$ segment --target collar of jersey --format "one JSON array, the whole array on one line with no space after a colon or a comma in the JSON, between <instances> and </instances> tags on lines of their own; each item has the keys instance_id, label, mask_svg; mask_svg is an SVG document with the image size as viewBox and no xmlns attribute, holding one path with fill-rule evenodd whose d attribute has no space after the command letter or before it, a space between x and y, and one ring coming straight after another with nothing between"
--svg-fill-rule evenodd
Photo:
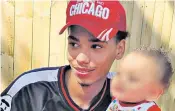
<instances>
[{"instance_id":1,"label":"collar of jersey","mask_svg":"<svg viewBox=\"0 0 175 111\"><path fill-rule=\"evenodd\" d=\"M66 86L65 79L65 72L71 68L69 65L67 66L60 67L59 73L58 76L58 85L62 96L65 102L70 106L72 110L77 111L82 111L83 109L78 106L71 98L69 94L68 90ZM97 96L93 99L89 108L88 110L87 108L87 111L91 111L95 109L102 100L104 98L108 82L106 78L106 80L105 83L102 89Z\"/></svg>"}]
</instances>

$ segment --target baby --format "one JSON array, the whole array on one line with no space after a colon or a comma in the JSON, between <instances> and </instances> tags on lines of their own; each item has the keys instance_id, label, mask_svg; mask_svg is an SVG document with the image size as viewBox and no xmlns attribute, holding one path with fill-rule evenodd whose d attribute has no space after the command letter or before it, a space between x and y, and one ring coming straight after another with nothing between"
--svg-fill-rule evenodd
<instances>
[{"instance_id":1,"label":"baby","mask_svg":"<svg viewBox=\"0 0 175 111\"><path fill-rule=\"evenodd\" d=\"M170 79L173 73L173 69L171 63L168 58L166 53L161 50L156 50L145 48L137 50L136 50L127 55L121 62L119 66L119 69L115 77L112 79L111 84L111 93L114 98L116 98L109 106L106 111L162 111L154 101L158 99L164 92L168 87L170 82Z\"/></svg>"}]
</instances>

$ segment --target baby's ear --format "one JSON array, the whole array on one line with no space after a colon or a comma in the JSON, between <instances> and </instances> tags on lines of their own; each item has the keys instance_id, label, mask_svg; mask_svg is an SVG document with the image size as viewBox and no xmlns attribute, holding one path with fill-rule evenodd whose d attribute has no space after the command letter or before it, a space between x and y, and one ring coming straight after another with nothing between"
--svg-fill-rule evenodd
<instances>
[{"instance_id":1,"label":"baby's ear","mask_svg":"<svg viewBox=\"0 0 175 111\"><path fill-rule=\"evenodd\" d=\"M147 97L147 101L156 101L158 98L159 100L159 98L164 92L163 88L157 88L153 89L150 93L151 94Z\"/></svg>"}]
</instances>

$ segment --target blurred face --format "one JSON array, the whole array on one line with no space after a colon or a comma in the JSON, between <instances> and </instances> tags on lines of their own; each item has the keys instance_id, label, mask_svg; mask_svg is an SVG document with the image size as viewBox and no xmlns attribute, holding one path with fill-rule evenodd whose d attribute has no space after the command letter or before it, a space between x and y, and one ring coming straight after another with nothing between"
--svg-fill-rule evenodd
<instances>
[{"instance_id":1,"label":"blurred face","mask_svg":"<svg viewBox=\"0 0 175 111\"><path fill-rule=\"evenodd\" d=\"M159 77L157 68L156 63L151 57L148 57L140 54L134 53L132 53L127 56L124 59L121 63L117 74L113 79L111 83L111 91L113 96L117 99L121 101L130 102L139 102L145 100L147 100L153 96L157 95L159 90L158 90L160 86L160 77Z\"/></svg>"},{"instance_id":2,"label":"blurred face","mask_svg":"<svg viewBox=\"0 0 175 111\"><path fill-rule=\"evenodd\" d=\"M68 60L70 64L71 68L71 73L74 77L75 76L77 82L81 84L91 85L92 84L96 82L101 81L106 79L106 74L108 73L111 66L116 57L116 53L117 47L115 40L116 39L112 39L107 42L104 42L100 41L94 37L87 31L83 28L78 26L74 26L69 32L68 39Z\"/></svg>"}]
</instances>

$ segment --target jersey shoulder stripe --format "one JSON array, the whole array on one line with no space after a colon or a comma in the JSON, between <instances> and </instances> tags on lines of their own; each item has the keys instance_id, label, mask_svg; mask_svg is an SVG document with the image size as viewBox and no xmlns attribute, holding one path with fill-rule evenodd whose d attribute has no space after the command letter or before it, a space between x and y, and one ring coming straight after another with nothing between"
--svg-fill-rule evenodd
<instances>
[{"instance_id":1,"label":"jersey shoulder stripe","mask_svg":"<svg viewBox=\"0 0 175 111\"><path fill-rule=\"evenodd\" d=\"M59 67L43 67L45 68L41 68L35 69L25 72L22 74L12 82L6 90L2 92L1 96L6 95L8 95L12 97L19 91L24 87L30 84L41 81L46 81L48 82L57 81L57 76L59 69Z\"/></svg>"}]
</instances>

